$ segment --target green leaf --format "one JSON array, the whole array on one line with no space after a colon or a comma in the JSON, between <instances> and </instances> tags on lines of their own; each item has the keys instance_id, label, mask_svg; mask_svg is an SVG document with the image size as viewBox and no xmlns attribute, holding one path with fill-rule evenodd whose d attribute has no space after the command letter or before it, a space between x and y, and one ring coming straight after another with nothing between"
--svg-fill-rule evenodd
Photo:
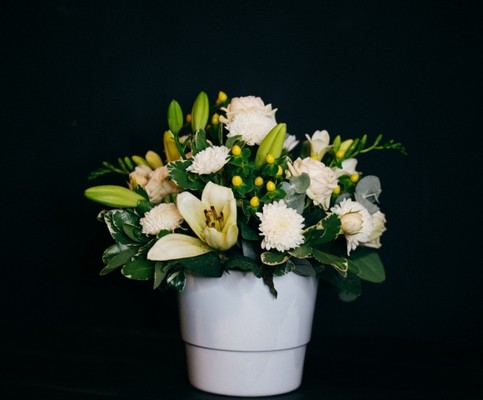
<instances>
[{"instance_id":1,"label":"green leaf","mask_svg":"<svg viewBox=\"0 0 483 400\"><path fill-rule=\"evenodd\" d=\"M189 190L202 190L205 184L200 180L198 175L195 176L198 178L189 179L189 177L194 175L185 170L192 164L192 160L188 160L184 161L178 161L172 162L168 164L168 168L169 174L172 180L181 188Z\"/></svg>"},{"instance_id":2,"label":"green leaf","mask_svg":"<svg viewBox=\"0 0 483 400\"><path fill-rule=\"evenodd\" d=\"M202 276L213 277L218 277L222 276L223 272L223 266L220 259L214 252L210 252L199 256L180 259L176 261L185 268L197 274Z\"/></svg>"},{"instance_id":3,"label":"green leaf","mask_svg":"<svg viewBox=\"0 0 483 400\"><path fill-rule=\"evenodd\" d=\"M135 255L137 250L136 248L119 243L117 243L112 245L104 251L102 258L103 261L106 265L100 272L101 275L105 275L122 266L132 258Z\"/></svg>"},{"instance_id":4,"label":"green leaf","mask_svg":"<svg viewBox=\"0 0 483 400\"><path fill-rule=\"evenodd\" d=\"M316 249L312 248L312 254L316 260L323 264L329 265L336 269L343 277L347 276L348 265L348 261L346 258L340 257L327 253L320 251Z\"/></svg>"},{"instance_id":5,"label":"green leaf","mask_svg":"<svg viewBox=\"0 0 483 400\"><path fill-rule=\"evenodd\" d=\"M247 257L240 255L235 255L230 257L229 257L225 264L226 268L229 269L237 269L245 271L254 271L254 270L259 268L259 267L256 261L248 257Z\"/></svg>"},{"instance_id":6,"label":"green leaf","mask_svg":"<svg viewBox=\"0 0 483 400\"><path fill-rule=\"evenodd\" d=\"M155 262L148 260L143 257L134 257L127 262L121 270L123 275L130 279L137 280L148 280L153 279L154 275L154 268Z\"/></svg>"},{"instance_id":7,"label":"green leaf","mask_svg":"<svg viewBox=\"0 0 483 400\"><path fill-rule=\"evenodd\" d=\"M335 213L326 218L322 221L322 225L323 229L313 229L309 231L309 235L307 239L307 244L314 246L319 245L333 241L339 234L341 225L339 217Z\"/></svg>"},{"instance_id":8,"label":"green leaf","mask_svg":"<svg viewBox=\"0 0 483 400\"><path fill-rule=\"evenodd\" d=\"M289 251L289 254L295 257L302 259L308 258L312 256L312 248L309 246L305 244L302 245Z\"/></svg>"},{"instance_id":9,"label":"green leaf","mask_svg":"<svg viewBox=\"0 0 483 400\"><path fill-rule=\"evenodd\" d=\"M332 268L326 268L318 274L320 278L328 282L328 283L342 291L350 293L356 296L360 296L362 291L361 286L360 279L356 276L350 273L345 277L342 276Z\"/></svg>"},{"instance_id":10,"label":"green leaf","mask_svg":"<svg viewBox=\"0 0 483 400\"><path fill-rule=\"evenodd\" d=\"M158 288L161 284L166 276L169 270L163 268L163 262L156 262L154 266L154 275L153 290Z\"/></svg>"},{"instance_id":11,"label":"green leaf","mask_svg":"<svg viewBox=\"0 0 483 400\"><path fill-rule=\"evenodd\" d=\"M385 272L383 264L377 252L376 251L361 247L354 251L349 259L349 267L351 270L357 268L359 272L358 273L359 278L368 281L375 283L382 283L385 279Z\"/></svg>"},{"instance_id":12,"label":"green leaf","mask_svg":"<svg viewBox=\"0 0 483 400\"><path fill-rule=\"evenodd\" d=\"M287 254L279 252L270 252L266 251L268 252L263 252L261 255L261 260L264 264L272 266L281 264L286 262L289 258Z\"/></svg>"},{"instance_id":13,"label":"green leaf","mask_svg":"<svg viewBox=\"0 0 483 400\"><path fill-rule=\"evenodd\" d=\"M204 150L208 147L209 147L209 144L206 139L206 135L205 130L201 129L196 132L194 139L192 143L192 147L193 155L194 155Z\"/></svg>"},{"instance_id":14,"label":"green leaf","mask_svg":"<svg viewBox=\"0 0 483 400\"><path fill-rule=\"evenodd\" d=\"M315 271L312 265L308 260L292 257L287 263L290 267L293 272L299 275L304 276L311 276L315 277L316 275Z\"/></svg>"}]
</instances>

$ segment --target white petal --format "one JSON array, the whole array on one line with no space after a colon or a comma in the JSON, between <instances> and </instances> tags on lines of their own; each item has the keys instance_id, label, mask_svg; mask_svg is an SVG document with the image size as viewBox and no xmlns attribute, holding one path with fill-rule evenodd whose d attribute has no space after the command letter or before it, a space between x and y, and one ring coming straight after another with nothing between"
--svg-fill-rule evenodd
<instances>
[{"instance_id":1,"label":"white petal","mask_svg":"<svg viewBox=\"0 0 483 400\"><path fill-rule=\"evenodd\" d=\"M201 239L204 240L204 236L203 232L206 225L206 221L204 213L205 207L201 201L189 192L181 192L177 197L177 206L179 211L181 215L191 228L196 235Z\"/></svg>"},{"instance_id":2,"label":"white petal","mask_svg":"<svg viewBox=\"0 0 483 400\"><path fill-rule=\"evenodd\" d=\"M207 207L214 206L218 212L222 210L225 205L226 201L230 201L235 198L231 189L223 186L218 185L212 182L208 182L204 189L202 193L202 197L201 202Z\"/></svg>"},{"instance_id":3,"label":"white petal","mask_svg":"<svg viewBox=\"0 0 483 400\"><path fill-rule=\"evenodd\" d=\"M166 261L174 259L178 259L197 256L203 254L204 254L214 250L207 246L199 239L186 235L174 233L176 234L169 234L158 240L148 252L147 257L149 260L162 261Z\"/></svg>"}]
</instances>

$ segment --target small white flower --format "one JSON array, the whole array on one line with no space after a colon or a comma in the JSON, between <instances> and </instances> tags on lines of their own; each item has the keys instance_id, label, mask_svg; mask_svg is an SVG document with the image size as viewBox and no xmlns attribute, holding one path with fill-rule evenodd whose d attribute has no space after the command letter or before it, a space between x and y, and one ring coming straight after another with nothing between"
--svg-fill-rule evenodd
<instances>
[{"instance_id":1,"label":"small white flower","mask_svg":"<svg viewBox=\"0 0 483 400\"><path fill-rule=\"evenodd\" d=\"M246 96L233 98L228 106L221 109L226 112L226 116L220 116L220 120L225 126L228 131L227 137L231 137L241 135L242 139L246 144L251 146L260 144L265 137L276 124L275 113L277 109L272 109L271 104L265 105L261 98L253 96Z\"/></svg>"},{"instance_id":2,"label":"small white flower","mask_svg":"<svg viewBox=\"0 0 483 400\"><path fill-rule=\"evenodd\" d=\"M228 160L228 156L230 149L224 146L212 146L205 149L193 156L193 163L185 170L195 173L199 175L204 175L214 173L219 171L226 164Z\"/></svg>"},{"instance_id":3,"label":"small white flower","mask_svg":"<svg viewBox=\"0 0 483 400\"><path fill-rule=\"evenodd\" d=\"M139 220L142 227L142 233L149 235L157 235L162 230L166 230L173 231L180 226L183 221L182 217L174 203L160 203L149 211L145 213L144 217Z\"/></svg>"},{"instance_id":4,"label":"small white flower","mask_svg":"<svg viewBox=\"0 0 483 400\"><path fill-rule=\"evenodd\" d=\"M311 137L307 134L305 135L310 144L311 153L311 157L320 161L331 146L329 145L330 141L330 137L327 130L320 131L315 131Z\"/></svg>"},{"instance_id":5,"label":"small white flower","mask_svg":"<svg viewBox=\"0 0 483 400\"><path fill-rule=\"evenodd\" d=\"M292 208L287 207L283 200L266 204L263 207L262 213L258 212L256 214L260 219L260 223L259 230L264 238L260 246L266 250L275 249L281 252L298 247L304 242L303 232L304 222L304 218Z\"/></svg>"},{"instance_id":6,"label":"small white flower","mask_svg":"<svg viewBox=\"0 0 483 400\"><path fill-rule=\"evenodd\" d=\"M289 152L295 148L298 145L299 141L296 137L295 135L287 134L286 138L284 142L283 147L285 149Z\"/></svg>"},{"instance_id":7,"label":"small white flower","mask_svg":"<svg viewBox=\"0 0 483 400\"><path fill-rule=\"evenodd\" d=\"M345 198L329 210L340 217L341 225L341 229L347 241L347 254L350 255L350 250L355 250L357 246L363 242L367 242L373 230L373 223L372 218L368 211L359 203L347 198Z\"/></svg>"}]
</instances>

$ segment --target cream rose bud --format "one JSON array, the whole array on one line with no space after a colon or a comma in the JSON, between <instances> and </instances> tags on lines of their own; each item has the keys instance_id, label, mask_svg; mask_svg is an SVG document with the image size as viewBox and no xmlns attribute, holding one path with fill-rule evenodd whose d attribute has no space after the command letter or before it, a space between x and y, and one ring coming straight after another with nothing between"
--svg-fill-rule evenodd
<instances>
[{"instance_id":1,"label":"cream rose bud","mask_svg":"<svg viewBox=\"0 0 483 400\"><path fill-rule=\"evenodd\" d=\"M386 230L385 223L386 225L386 220L385 216L382 212L378 211L376 213L372 214L373 230L369 237L367 242L361 243L364 247L379 248L382 246L380 240L382 235Z\"/></svg>"},{"instance_id":2,"label":"cream rose bud","mask_svg":"<svg viewBox=\"0 0 483 400\"><path fill-rule=\"evenodd\" d=\"M361 230L363 221L362 216L358 213L349 213L351 214L346 214L341 217L341 227L344 233L351 235L353 235L357 233Z\"/></svg>"},{"instance_id":3,"label":"cream rose bud","mask_svg":"<svg viewBox=\"0 0 483 400\"><path fill-rule=\"evenodd\" d=\"M320 161L308 157L303 159L297 158L293 164L288 163L289 174L293 176L299 176L303 173L307 173L310 179L310 185L306 192L308 197L313 200L314 204L322 206L325 211L330 207L330 201L332 192L338 183L336 175L332 169L326 166Z\"/></svg>"},{"instance_id":4,"label":"cream rose bud","mask_svg":"<svg viewBox=\"0 0 483 400\"><path fill-rule=\"evenodd\" d=\"M227 116L230 116L231 114L253 110L257 110L262 111L267 115L273 115L275 111L272 108L271 104L265 105L264 101L260 97L252 96L245 96L243 97L237 97L233 98L228 106L223 109L227 112Z\"/></svg>"}]
</instances>

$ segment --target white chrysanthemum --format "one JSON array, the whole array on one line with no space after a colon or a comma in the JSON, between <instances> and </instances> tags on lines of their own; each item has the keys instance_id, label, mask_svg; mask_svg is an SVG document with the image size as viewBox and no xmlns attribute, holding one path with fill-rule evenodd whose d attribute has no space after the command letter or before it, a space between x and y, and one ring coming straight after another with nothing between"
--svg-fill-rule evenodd
<instances>
[{"instance_id":1,"label":"white chrysanthemum","mask_svg":"<svg viewBox=\"0 0 483 400\"><path fill-rule=\"evenodd\" d=\"M259 229L264 239L262 240L261 247L268 250L275 249L281 252L298 247L304 242L303 232L304 222L304 218L294 209L286 206L282 199L281 201L265 204L261 213L257 211L256 215L260 218L260 224Z\"/></svg>"},{"instance_id":2,"label":"white chrysanthemum","mask_svg":"<svg viewBox=\"0 0 483 400\"><path fill-rule=\"evenodd\" d=\"M208 147L195 155L194 155L192 164L186 170L195 173L199 175L204 175L214 173L220 170L226 164L228 160L228 156L230 149L224 146L211 146L213 147Z\"/></svg>"},{"instance_id":3,"label":"white chrysanthemum","mask_svg":"<svg viewBox=\"0 0 483 400\"><path fill-rule=\"evenodd\" d=\"M329 210L340 217L341 225L341 229L347 241L347 254L350 255L350 251L355 249L361 243L368 241L373 230L373 223L372 218L368 211L359 203L347 198L345 198Z\"/></svg>"},{"instance_id":4,"label":"white chrysanthemum","mask_svg":"<svg viewBox=\"0 0 483 400\"><path fill-rule=\"evenodd\" d=\"M259 145L272 128L276 126L276 121L274 115L268 115L264 112L257 110L252 110L254 111L240 113L233 117L232 121L226 125L228 132L227 137L231 137L241 135L243 141L250 146Z\"/></svg>"},{"instance_id":5,"label":"white chrysanthemum","mask_svg":"<svg viewBox=\"0 0 483 400\"><path fill-rule=\"evenodd\" d=\"M226 116L221 115L220 120L225 126L229 133L226 135L229 137L240 135L245 143L251 146L256 144L259 145L265 137L276 124L275 114L278 109L272 109L271 103L266 105L260 97L250 96L238 97L233 98L228 106L221 109L226 112Z\"/></svg>"},{"instance_id":6,"label":"white chrysanthemum","mask_svg":"<svg viewBox=\"0 0 483 400\"><path fill-rule=\"evenodd\" d=\"M144 217L139 220L142 227L142 233L149 235L157 235L162 230L166 230L173 231L180 226L183 221L182 217L174 203L160 203L149 211L145 213Z\"/></svg>"}]
</instances>

